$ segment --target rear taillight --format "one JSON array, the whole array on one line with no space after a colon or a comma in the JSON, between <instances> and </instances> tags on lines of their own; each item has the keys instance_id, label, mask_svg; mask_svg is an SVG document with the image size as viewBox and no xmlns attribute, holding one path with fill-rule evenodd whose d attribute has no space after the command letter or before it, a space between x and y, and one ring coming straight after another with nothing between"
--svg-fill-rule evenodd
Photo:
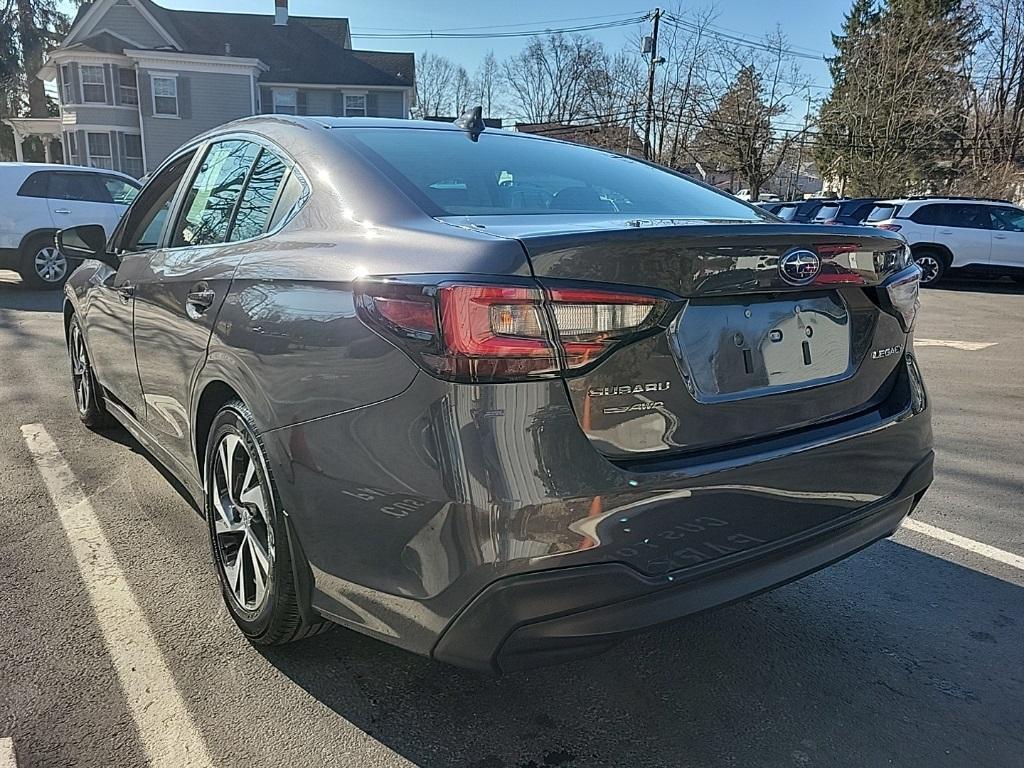
<instances>
[{"instance_id":1,"label":"rear taillight","mask_svg":"<svg viewBox=\"0 0 1024 768\"><path fill-rule=\"evenodd\" d=\"M921 270L916 264L912 264L894 276L880 287L879 293L882 298L883 308L898 318L902 327L905 332L912 330L920 302L919 298L920 288Z\"/></svg>"},{"instance_id":2,"label":"rear taillight","mask_svg":"<svg viewBox=\"0 0 1024 768\"><path fill-rule=\"evenodd\" d=\"M828 225L838 225L841 223L839 220L832 218L833 219L828 219L822 222L823 224Z\"/></svg>"},{"instance_id":3,"label":"rear taillight","mask_svg":"<svg viewBox=\"0 0 1024 768\"><path fill-rule=\"evenodd\" d=\"M370 280L356 284L356 308L363 321L408 352L420 364L435 375L448 380L476 382L520 380L547 377L583 370L618 346L638 338L658 325L671 301L640 293L569 287L560 284L545 289L531 285L447 282L434 285L414 284L406 281Z\"/></svg>"},{"instance_id":4,"label":"rear taillight","mask_svg":"<svg viewBox=\"0 0 1024 768\"><path fill-rule=\"evenodd\" d=\"M902 229L901 225L890 223L884 223L882 224L876 224L875 226L880 229L894 232L898 232Z\"/></svg>"}]
</instances>

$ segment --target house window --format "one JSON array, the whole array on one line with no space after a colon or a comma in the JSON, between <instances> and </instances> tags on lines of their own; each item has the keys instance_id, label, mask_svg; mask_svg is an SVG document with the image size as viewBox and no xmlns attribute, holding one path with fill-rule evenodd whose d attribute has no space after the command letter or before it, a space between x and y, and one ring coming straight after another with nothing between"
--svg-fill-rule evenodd
<instances>
[{"instance_id":1,"label":"house window","mask_svg":"<svg viewBox=\"0 0 1024 768\"><path fill-rule=\"evenodd\" d=\"M365 117L367 113L366 110L366 95L345 95L345 116Z\"/></svg>"},{"instance_id":2,"label":"house window","mask_svg":"<svg viewBox=\"0 0 1024 768\"><path fill-rule=\"evenodd\" d=\"M177 78L173 76L158 76L154 75L151 80L154 100L153 111L155 115L166 116L178 116L178 103Z\"/></svg>"},{"instance_id":3,"label":"house window","mask_svg":"<svg viewBox=\"0 0 1024 768\"><path fill-rule=\"evenodd\" d=\"M113 170L113 162L110 137L110 133L95 133L89 132L87 136L89 163L91 167Z\"/></svg>"},{"instance_id":4,"label":"house window","mask_svg":"<svg viewBox=\"0 0 1024 768\"><path fill-rule=\"evenodd\" d=\"M124 160L122 170L126 173L135 177L140 178L144 174L141 136L137 134L124 134Z\"/></svg>"},{"instance_id":5,"label":"house window","mask_svg":"<svg viewBox=\"0 0 1024 768\"><path fill-rule=\"evenodd\" d=\"M83 102L88 103L106 103L107 99L104 71L103 66L83 65L80 68Z\"/></svg>"},{"instance_id":6,"label":"house window","mask_svg":"<svg viewBox=\"0 0 1024 768\"><path fill-rule=\"evenodd\" d=\"M286 90L273 89L273 101L274 113L282 114L297 115L297 91L292 89Z\"/></svg>"},{"instance_id":7,"label":"house window","mask_svg":"<svg viewBox=\"0 0 1024 768\"><path fill-rule=\"evenodd\" d=\"M72 75L72 70L70 65L60 65L62 96L63 104L69 104L74 102Z\"/></svg>"},{"instance_id":8,"label":"house window","mask_svg":"<svg viewBox=\"0 0 1024 768\"><path fill-rule=\"evenodd\" d=\"M73 164L78 164L78 157L77 134L74 132L65 132L65 145L67 149L69 161Z\"/></svg>"},{"instance_id":9,"label":"house window","mask_svg":"<svg viewBox=\"0 0 1024 768\"><path fill-rule=\"evenodd\" d=\"M121 104L135 106L139 104L138 97L137 77L134 69L124 68L119 68L119 99Z\"/></svg>"}]
</instances>

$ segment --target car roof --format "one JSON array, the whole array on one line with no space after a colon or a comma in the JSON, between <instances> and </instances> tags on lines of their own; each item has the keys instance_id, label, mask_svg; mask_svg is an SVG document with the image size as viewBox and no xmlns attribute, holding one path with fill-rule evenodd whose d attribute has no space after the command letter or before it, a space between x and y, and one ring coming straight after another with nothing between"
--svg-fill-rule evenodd
<instances>
[{"instance_id":1,"label":"car roof","mask_svg":"<svg viewBox=\"0 0 1024 768\"><path fill-rule=\"evenodd\" d=\"M75 165L52 163L18 162L0 162L0 170L8 169L20 171L26 175L41 171L69 171L93 173L112 175L138 182L130 176L114 170Z\"/></svg>"}]
</instances>

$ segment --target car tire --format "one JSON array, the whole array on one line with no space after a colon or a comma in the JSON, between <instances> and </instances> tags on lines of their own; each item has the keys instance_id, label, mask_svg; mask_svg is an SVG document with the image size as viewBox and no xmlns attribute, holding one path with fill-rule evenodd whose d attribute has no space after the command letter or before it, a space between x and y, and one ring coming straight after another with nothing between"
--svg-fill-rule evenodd
<instances>
[{"instance_id":1,"label":"car tire","mask_svg":"<svg viewBox=\"0 0 1024 768\"><path fill-rule=\"evenodd\" d=\"M20 250L19 272L25 286L35 290L56 290L63 286L72 270L71 266L67 260L56 248L53 235L38 235L25 240Z\"/></svg>"},{"instance_id":2,"label":"car tire","mask_svg":"<svg viewBox=\"0 0 1024 768\"><path fill-rule=\"evenodd\" d=\"M205 510L214 562L226 606L236 624L250 641L260 645L280 645L311 636L330 627L330 622L305 620L298 600L291 551L275 483L269 471L264 447L250 410L240 400L233 400L222 407L211 424L205 455Z\"/></svg>"},{"instance_id":3,"label":"car tire","mask_svg":"<svg viewBox=\"0 0 1024 768\"><path fill-rule=\"evenodd\" d=\"M943 254L933 249L922 249L913 251L914 262L920 267L922 272L921 286L933 286L941 280L948 268L948 258Z\"/></svg>"},{"instance_id":4,"label":"car tire","mask_svg":"<svg viewBox=\"0 0 1024 768\"><path fill-rule=\"evenodd\" d=\"M89 429L102 430L112 425L112 418L106 409L101 390L93 371L81 325L77 315L73 315L68 328L68 349L71 366L71 375L75 400L80 419Z\"/></svg>"}]
</instances>

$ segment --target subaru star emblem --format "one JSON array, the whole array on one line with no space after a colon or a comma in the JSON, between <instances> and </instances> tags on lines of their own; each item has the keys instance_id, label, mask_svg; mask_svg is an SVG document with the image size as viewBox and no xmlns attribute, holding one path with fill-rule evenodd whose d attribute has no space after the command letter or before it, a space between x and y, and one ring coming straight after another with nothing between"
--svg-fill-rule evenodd
<instances>
[{"instance_id":1,"label":"subaru star emblem","mask_svg":"<svg viewBox=\"0 0 1024 768\"><path fill-rule=\"evenodd\" d=\"M779 262L779 270L783 279L790 284L801 285L809 283L819 274L821 267L821 261L818 255L808 250L794 250L782 256Z\"/></svg>"}]
</instances>

